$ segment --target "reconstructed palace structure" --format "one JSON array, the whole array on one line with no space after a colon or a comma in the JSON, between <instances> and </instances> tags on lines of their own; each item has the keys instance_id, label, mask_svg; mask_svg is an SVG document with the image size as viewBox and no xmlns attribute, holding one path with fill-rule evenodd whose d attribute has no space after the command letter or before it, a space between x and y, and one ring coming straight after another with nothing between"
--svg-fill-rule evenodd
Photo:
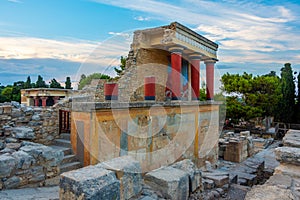
<instances>
[{"instance_id":1,"label":"reconstructed palace structure","mask_svg":"<svg viewBox=\"0 0 300 200\"><path fill-rule=\"evenodd\" d=\"M129 155L140 161L144 172L164 165L168 165L184 158L190 158L200 167L208 160L213 163L217 162L218 154L219 120L219 103L214 101L214 66L217 61L217 55L218 45L181 24L175 22L165 26L135 31L133 40L128 56L124 73L113 82L104 84L103 102L85 102L73 100L71 131L71 142L74 151L85 165L95 164L118 156ZM206 73L207 101L199 101L200 70L200 62L204 62L206 66Z\"/></svg>"}]
</instances>

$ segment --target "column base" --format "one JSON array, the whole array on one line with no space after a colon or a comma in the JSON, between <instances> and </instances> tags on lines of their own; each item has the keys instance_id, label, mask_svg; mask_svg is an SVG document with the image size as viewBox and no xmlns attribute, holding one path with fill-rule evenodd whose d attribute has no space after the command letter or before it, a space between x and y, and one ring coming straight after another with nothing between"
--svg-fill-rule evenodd
<instances>
[{"instance_id":1,"label":"column base","mask_svg":"<svg viewBox=\"0 0 300 200\"><path fill-rule=\"evenodd\" d=\"M181 100L181 97L172 97L171 100Z\"/></svg>"},{"instance_id":2,"label":"column base","mask_svg":"<svg viewBox=\"0 0 300 200\"><path fill-rule=\"evenodd\" d=\"M145 95L144 100L155 100L155 96L146 96Z\"/></svg>"}]
</instances>

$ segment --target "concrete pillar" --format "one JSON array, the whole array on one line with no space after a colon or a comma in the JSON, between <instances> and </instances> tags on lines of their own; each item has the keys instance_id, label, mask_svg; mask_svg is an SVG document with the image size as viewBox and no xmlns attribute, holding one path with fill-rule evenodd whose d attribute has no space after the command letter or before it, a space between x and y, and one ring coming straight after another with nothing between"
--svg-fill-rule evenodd
<instances>
[{"instance_id":1,"label":"concrete pillar","mask_svg":"<svg viewBox=\"0 0 300 200\"><path fill-rule=\"evenodd\" d=\"M37 106L38 108L39 104L39 97L34 97L34 106Z\"/></svg>"},{"instance_id":2,"label":"concrete pillar","mask_svg":"<svg viewBox=\"0 0 300 200\"><path fill-rule=\"evenodd\" d=\"M144 80L144 99L147 100L155 100L155 77L149 76L150 77L145 77Z\"/></svg>"},{"instance_id":3,"label":"concrete pillar","mask_svg":"<svg viewBox=\"0 0 300 200\"><path fill-rule=\"evenodd\" d=\"M207 60L206 62L205 60L206 70L206 99L209 100L213 100L214 98L214 65L216 61L214 60Z\"/></svg>"},{"instance_id":4,"label":"concrete pillar","mask_svg":"<svg viewBox=\"0 0 300 200\"><path fill-rule=\"evenodd\" d=\"M172 100L180 100L181 98L181 76L182 58L182 52L183 48L173 47L169 49L171 52L171 65L172 69L171 74L171 84Z\"/></svg>"},{"instance_id":5,"label":"concrete pillar","mask_svg":"<svg viewBox=\"0 0 300 200\"><path fill-rule=\"evenodd\" d=\"M191 88L192 100L199 100L199 93L200 85L199 87L200 79L200 56L195 55L191 55L193 56L190 56L191 64Z\"/></svg>"},{"instance_id":6,"label":"concrete pillar","mask_svg":"<svg viewBox=\"0 0 300 200\"><path fill-rule=\"evenodd\" d=\"M42 106L45 107L46 107L46 102L48 98L49 97L41 97L42 101Z\"/></svg>"}]
</instances>

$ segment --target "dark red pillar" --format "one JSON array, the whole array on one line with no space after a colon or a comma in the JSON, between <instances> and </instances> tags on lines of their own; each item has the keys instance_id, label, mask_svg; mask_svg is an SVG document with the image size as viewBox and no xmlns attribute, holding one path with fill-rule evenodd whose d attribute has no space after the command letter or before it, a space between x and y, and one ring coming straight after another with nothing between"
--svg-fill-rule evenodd
<instances>
[{"instance_id":1,"label":"dark red pillar","mask_svg":"<svg viewBox=\"0 0 300 200\"><path fill-rule=\"evenodd\" d=\"M215 61L213 60L207 60L209 61L205 61L206 67L206 99L209 100L213 100L214 98L214 67Z\"/></svg>"},{"instance_id":2,"label":"dark red pillar","mask_svg":"<svg viewBox=\"0 0 300 200\"><path fill-rule=\"evenodd\" d=\"M37 106L38 108L39 104L39 97L34 97L34 106Z\"/></svg>"},{"instance_id":3,"label":"dark red pillar","mask_svg":"<svg viewBox=\"0 0 300 200\"><path fill-rule=\"evenodd\" d=\"M118 84L116 83L105 83L104 86L104 90L105 100L118 100Z\"/></svg>"},{"instance_id":4,"label":"dark red pillar","mask_svg":"<svg viewBox=\"0 0 300 200\"><path fill-rule=\"evenodd\" d=\"M53 96L54 104L58 103L58 102L60 98L59 96L55 96L54 98Z\"/></svg>"},{"instance_id":5,"label":"dark red pillar","mask_svg":"<svg viewBox=\"0 0 300 200\"><path fill-rule=\"evenodd\" d=\"M49 97L41 97L42 101L42 106L45 107L46 107L47 103L46 105L46 102L48 98Z\"/></svg>"},{"instance_id":6,"label":"dark red pillar","mask_svg":"<svg viewBox=\"0 0 300 200\"><path fill-rule=\"evenodd\" d=\"M199 92L200 74L200 58L199 56L195 57L191 57L191 86L192 100L199 100Z\"/></svg>"},{"instance_id":7,"label":"dark red pillar","mask_svg":"<svg viewBox=\"0 0 300 200\"><path fill-rule=\"evenodd\" d=\"M155 77L145 77L144 82L144 99L147 100L155 100Z\"/></svg>"},{"instance_id":8,"label":"dark red pillar","mask_svg":"<svg viewBox=\"0 0 300 200\"><path fill-rule=\"evenodd\" d=\"M182 49L180 48L175 48L171 50L171 69L172 67L171 76L171 84L172 100L180 100L181 98L181 76L182 58Z\"/></svg>"}]
</instances>

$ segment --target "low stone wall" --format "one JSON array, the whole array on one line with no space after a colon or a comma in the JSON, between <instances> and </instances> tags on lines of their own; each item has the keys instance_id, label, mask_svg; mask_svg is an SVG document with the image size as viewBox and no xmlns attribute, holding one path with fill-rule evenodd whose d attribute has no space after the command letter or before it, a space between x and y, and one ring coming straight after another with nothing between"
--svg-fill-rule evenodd
<instances>
[{"instance_id":1,"label":"low stone wall","mask_svg":"<svg viewBox=\"0 0 300 200\"><path fill-rule=\"evenodd\" d=\"M56 138L58 138L58 107L49 107L45 108L37 107L28 107L14 102L8 104L0 105L0 143L3 142L8 143L13 140L19 141L26 140L39 143L48 145ZM0 149L1 151L1 144Z\"/></svg>"},{"instance_id":2,"label":"low stone wall","mask_svg":"<svg viewBox=\"0 0 300 200\"><path fill-rule=\"evenodd\" d=\"M37 186L41 186L45 184L46 180L55 177L59 175L59 165L63 159L64 153L47 146L40 144L29 142L23 141L19 146L18 150L13 150L9 151L8 149L5 150L6 154L2 149L0 157L0 189L9 189L21 187L25 185L31 184L35 184Z\"/></svg>"}]
</instances>

